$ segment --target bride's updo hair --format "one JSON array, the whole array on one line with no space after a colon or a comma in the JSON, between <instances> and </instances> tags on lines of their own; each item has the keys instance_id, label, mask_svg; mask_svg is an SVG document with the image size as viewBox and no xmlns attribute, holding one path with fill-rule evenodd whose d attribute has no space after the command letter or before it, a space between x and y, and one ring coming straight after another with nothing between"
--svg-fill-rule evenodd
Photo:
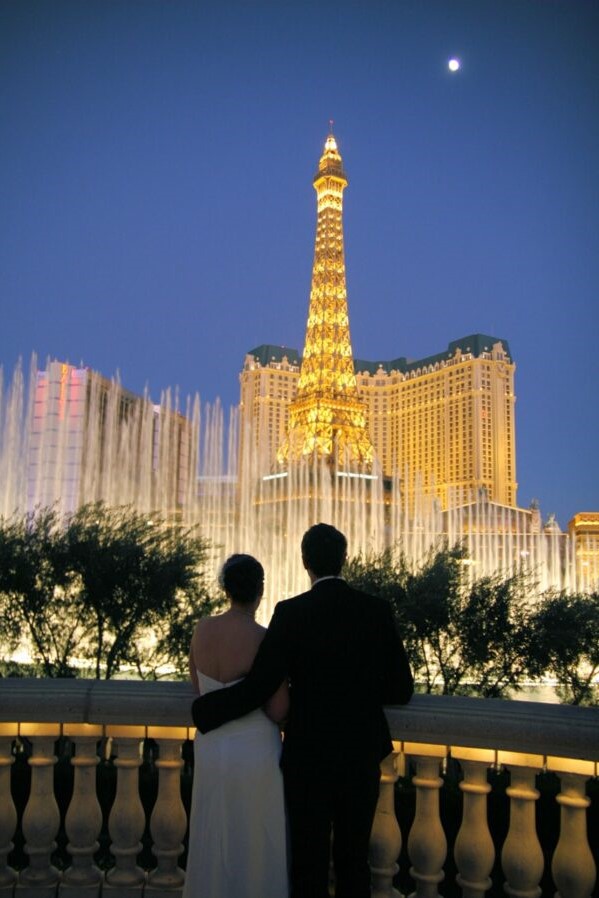
<instances>
[{"instance_id":1,"label":"bride's updo hair","mask_svg":"<svg viewBox=\"0 0 599 898\"><path fill-rule=\"evenodd\" d=\"M222 567L219 580L222 588L233 601L240 604L252 604L262 595L264 583L264 570L261 564L253 556L246 554L234 554L227 559Z\"/></svg>"}]
</instances>

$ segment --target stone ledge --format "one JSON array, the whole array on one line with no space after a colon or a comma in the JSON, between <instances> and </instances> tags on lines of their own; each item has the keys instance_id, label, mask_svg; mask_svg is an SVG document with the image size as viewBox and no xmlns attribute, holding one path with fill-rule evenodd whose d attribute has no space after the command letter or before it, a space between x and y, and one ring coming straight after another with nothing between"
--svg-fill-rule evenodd
<instances>
[{"instance_id":1,"label":"stone ledge","mask_svg":"<svg viewBox=\"0 0 599 898\"><path fill-rule=\"evenodd\" d=\"M386 708L393 740L491 749L599 761L599 708L503 700L417 694L408 705ZM0 722L85 723L106 726L121 725L151 727L192 727L191 709L194 693L189 683L173 682L19 679L0 679ZM351 718L346 724L351 732Z\"/></svg>"}]
</instances>

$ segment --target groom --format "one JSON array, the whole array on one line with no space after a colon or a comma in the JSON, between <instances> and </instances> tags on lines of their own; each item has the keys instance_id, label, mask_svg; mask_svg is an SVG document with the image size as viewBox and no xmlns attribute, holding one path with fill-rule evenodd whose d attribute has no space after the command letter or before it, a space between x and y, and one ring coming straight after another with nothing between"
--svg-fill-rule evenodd
<instances>
[{"instance_id":1,"label":"groom","mask_svg":"<svg viewBox=\"0 0 599 898\"><path fill-rule=\"evenodd\" d=\"M332 526L320 523L308 529L302 540L302 559L313 586L308 592L277 604L270 624L248 676L237 685L195 699L192 710L195 726L202 732L209 731L262 705L286 678L290 683L290 707L281 760L289 825L291 854L291 898L327 898L331 825L337 898L370 898L369 839L379 791L379 762L393 749L382 705L407 703L413 694L413 679L402 642L396 632L391 609L387 602L354 590L339 577L348 551L345 536Z\"/></svg>"}]
</instances>

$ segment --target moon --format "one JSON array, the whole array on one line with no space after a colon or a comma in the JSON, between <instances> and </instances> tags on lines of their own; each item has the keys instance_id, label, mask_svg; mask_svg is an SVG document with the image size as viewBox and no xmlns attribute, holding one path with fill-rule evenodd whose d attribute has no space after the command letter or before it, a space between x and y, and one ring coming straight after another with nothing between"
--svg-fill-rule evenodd
<instances>
[{"instance_id":1,"label":"moon","mask_svg":"<svg viewBox=\"0 0 599 898\"><path fill-rule=\"evenodd\" d=\"M456 58L451 58L448 62L448 68L450 72L454 73L460 70L461 66L460 60Z\"/></svg>"}]
</instances>

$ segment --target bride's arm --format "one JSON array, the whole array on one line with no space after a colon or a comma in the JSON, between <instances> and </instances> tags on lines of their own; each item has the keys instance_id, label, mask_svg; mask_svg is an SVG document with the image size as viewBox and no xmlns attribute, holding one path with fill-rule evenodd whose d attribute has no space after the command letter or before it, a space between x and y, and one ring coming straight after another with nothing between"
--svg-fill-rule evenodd
<instances>
[{"instance_id":1,"label":"bride's arm","mask_svg":"<svg viewBox=\"0 0 599 898\"><path fill-rule=\"evenodd\" d=\"M276 607L266 634L259 648L251 669L245 679L225 689L212 691L195 699L192 706L192 714L195 726L204 734L235 718L242 716L263 705L287 676L288 672L288 657L289 628L285 620L285 612L282 607L286 602L280 602Z\"/></svg>"},{"instance_id":2,"label":"bride's arm","mask_svg":"<svg viewBox=\"0 0 599 898\"><path fill-rule=\"evenodd\" d=\"M264 713L274 722L280 724L284 722L288 714L289 706L289 691L287 679L285 680L271 697L267 701L263 707Z\"/></svg>"},{"instance_id":3,"label":"bride's arm","mask_svg":"<svg viewBox=\"0 0 599 898\"><path fill-rule=\"evenodd\" d=\"M200 688L194 661L193 656L193 651L194 650L190 649L189 662L189 671L190 677L194 690L198 694L200 694Z\"/></svg>"},{"instance_id":4,"label":"bride's arm","mask_svg":"<svg viewBox=\"0 0 599 898\"><path fill-rule=\"evenodd\" d=\"M194 645L197 629L197 624L194 630L190 646L189 657L189 671L190 677L194 690L197 694L200 694L200 690L195 661L194 656Z\"/></svg>"}]
</instances>

